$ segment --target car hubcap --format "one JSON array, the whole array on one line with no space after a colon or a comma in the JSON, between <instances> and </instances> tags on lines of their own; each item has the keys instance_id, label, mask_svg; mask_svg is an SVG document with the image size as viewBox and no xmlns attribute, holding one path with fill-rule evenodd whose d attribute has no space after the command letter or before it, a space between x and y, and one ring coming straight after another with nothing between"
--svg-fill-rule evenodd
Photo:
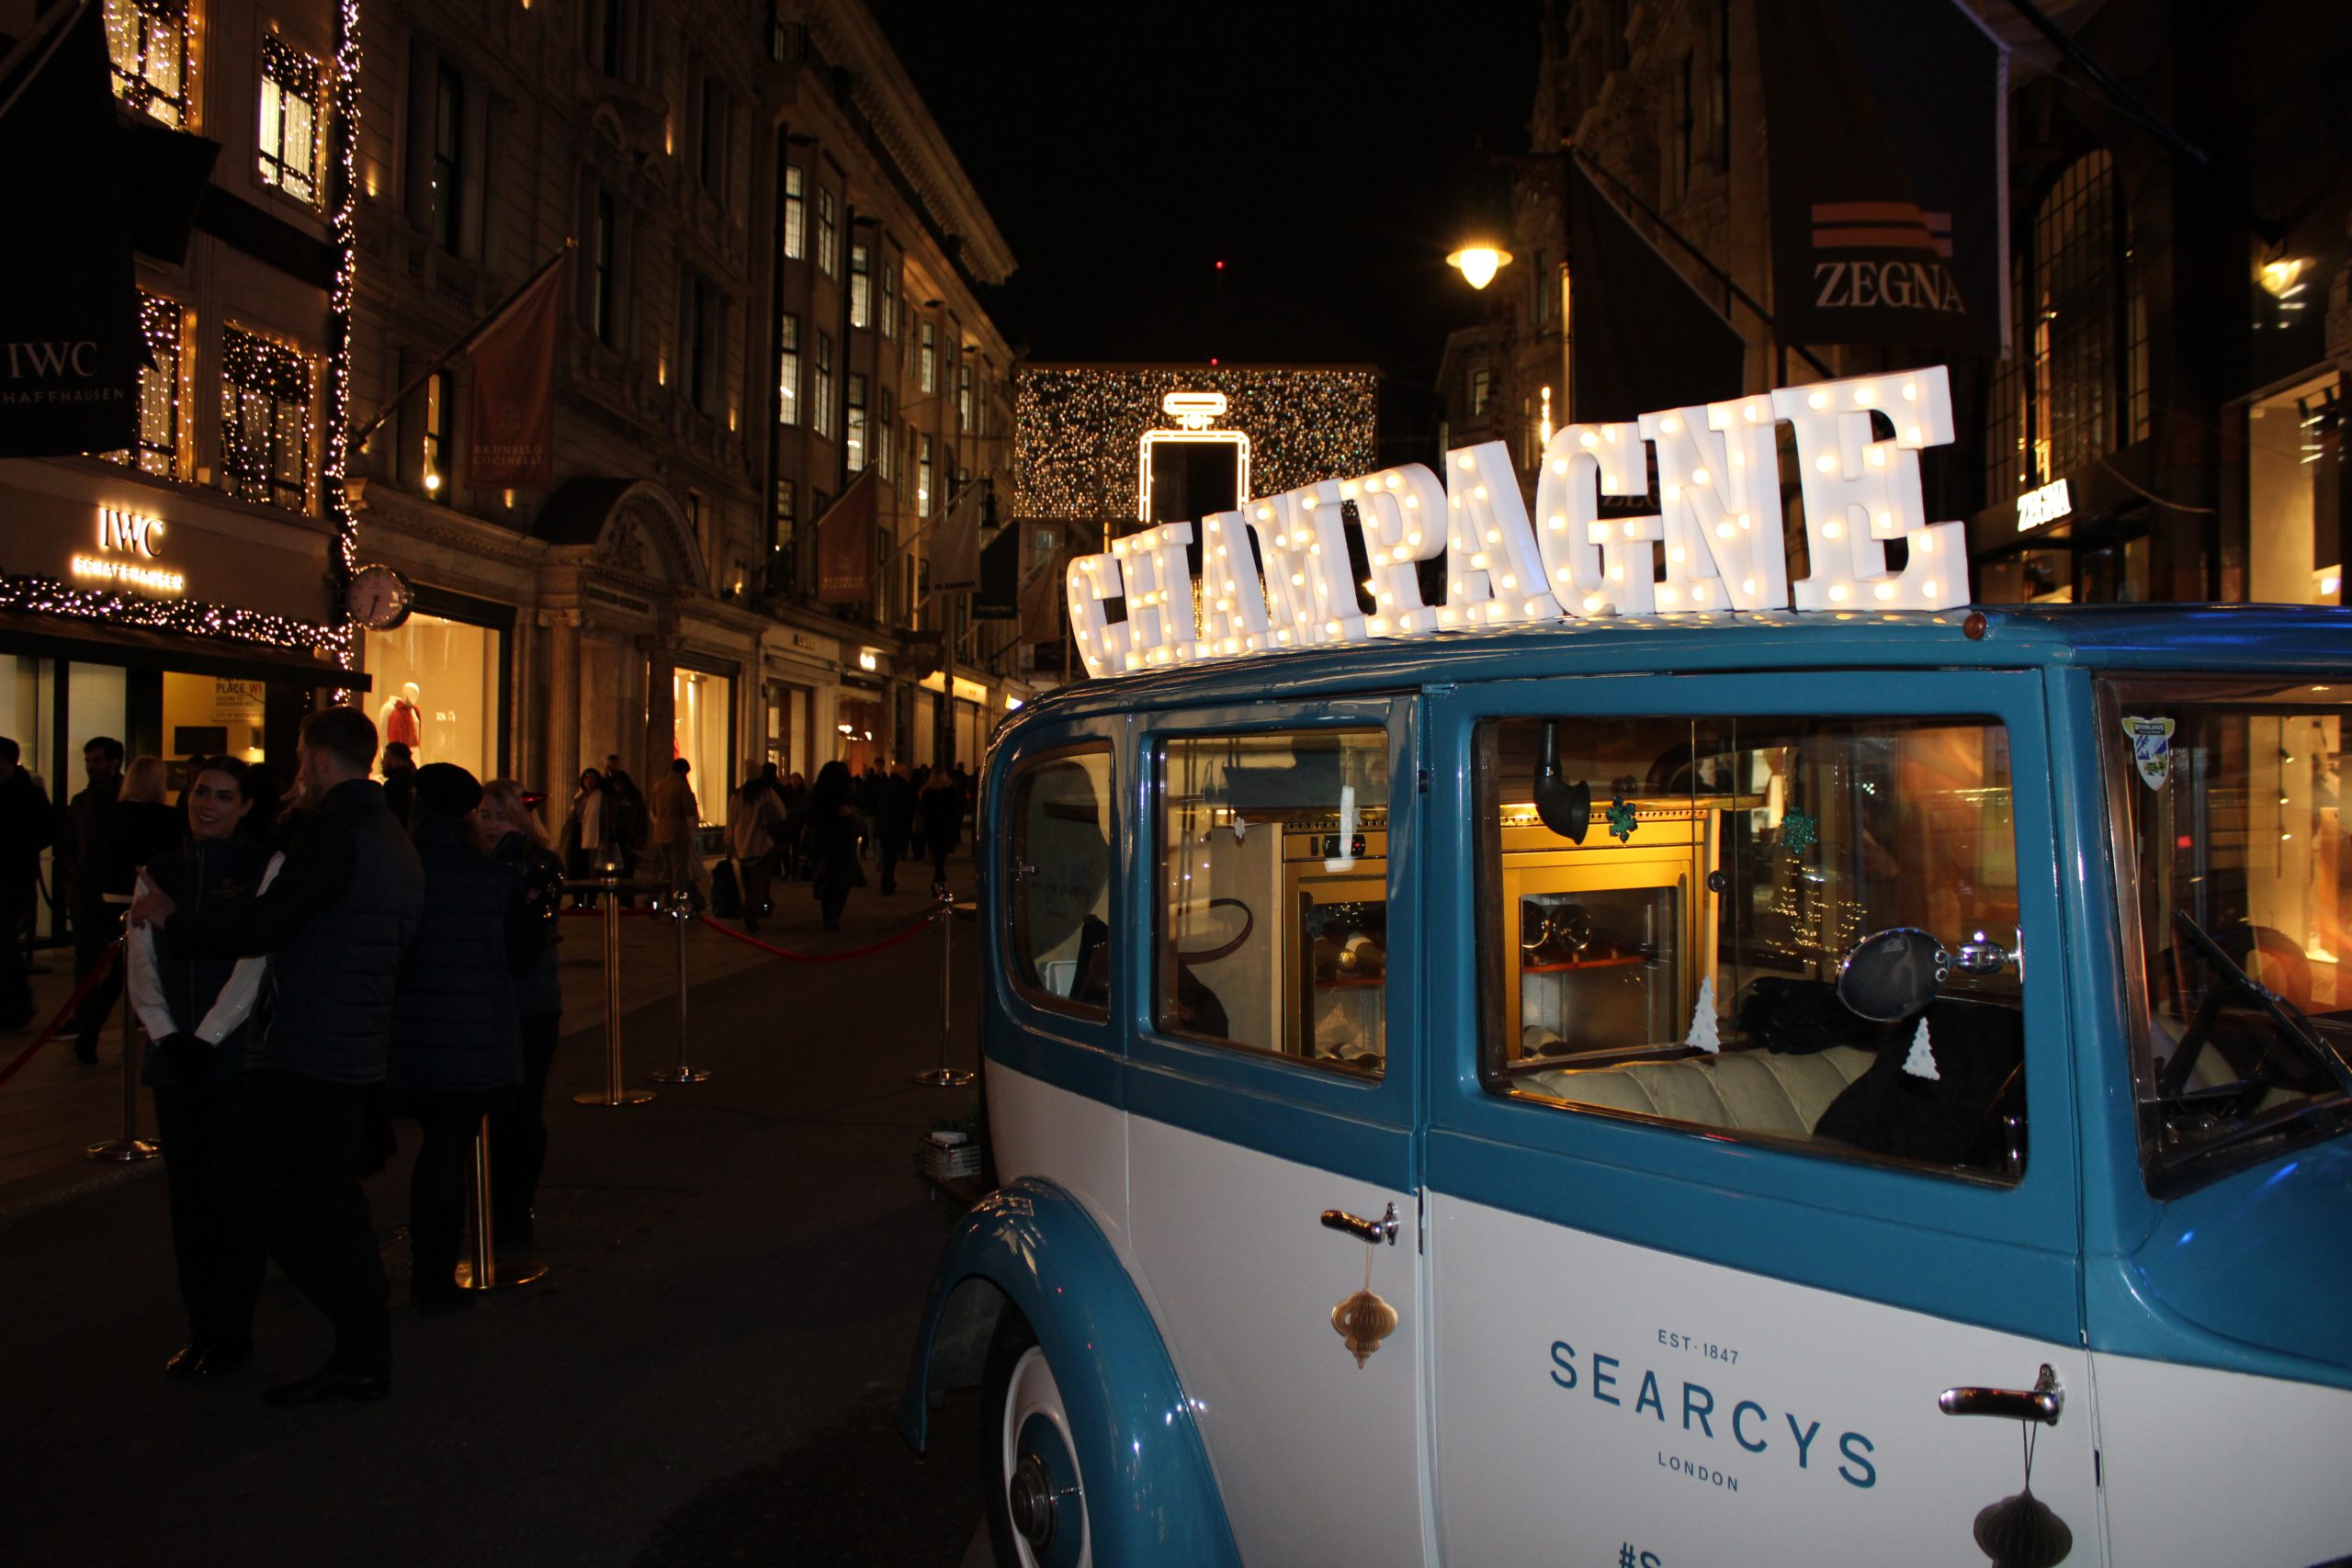
<instances>
[{"instance_id":1,"label":"car hubcap","mask_svg":"<svg viewBox=\"0 0 2352 1568\"><path fill-rule=\"evenodd\" d=\"M1006 1504L1021 1568L1091 1568L1091 1552L1081 1482L1069 1435L1069 1418L1043 1350L1033 1347L1017 1361L1008 1383L1003 1412L1001 1465Z\"/></svg>"}]
</instances>

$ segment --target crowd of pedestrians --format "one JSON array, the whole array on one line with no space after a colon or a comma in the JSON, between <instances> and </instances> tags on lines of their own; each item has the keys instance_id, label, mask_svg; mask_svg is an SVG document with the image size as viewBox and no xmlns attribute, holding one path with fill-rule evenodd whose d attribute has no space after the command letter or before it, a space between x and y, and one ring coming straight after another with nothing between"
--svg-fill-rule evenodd
<instances>
[{"instance_id":1,"label":"crowd of pedestrians","mask_svg":"<svg viewBox=\"0 0 2352 1568\"><path fill-rule=\"evenodd\" d=\"M946 886L945 862L959 845L963 823L972 807L972 780L960 767L909 769L899 761L854 773L845 760L821 766L812 784L797 773L783 776L769 763L729 796L726 843L741 894L742 923L752 931L772 908L775 882L806 881L819 903L825 930L838 930L851 891L869 886L863 862L876 859L880 894L896 894L898 867L907 859L931 859L934 896Z\"/></svg>"}]
</instances>

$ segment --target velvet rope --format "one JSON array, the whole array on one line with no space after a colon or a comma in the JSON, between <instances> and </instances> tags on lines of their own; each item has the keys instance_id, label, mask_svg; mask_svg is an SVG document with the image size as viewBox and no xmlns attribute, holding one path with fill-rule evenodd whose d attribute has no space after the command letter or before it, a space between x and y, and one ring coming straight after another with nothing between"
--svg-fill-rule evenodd
<instances>
[{"instance_id":1,"label":"velvet rope","mask_svg":"<svg viewBox=\"0 0 2352 1568\"><path fill-rule=\"evenodd\" d=\"M869 955L900 944L934 924L939 916L930 912L912 924L891 935L866 945L832 953L818 954L797 953L775 946L728 927L707 920L695 922L741 943L775 956L799 963L830 964Z\"/></svg>"},{"instance_id":2,"label":"velvet rope","mask_svg":"<svg viewBox=\"0 0 2352 1568\"><path fill-rule=\"evenodd\" d=\"M122 953L123 940L119 938L112 943L39 1036L0 1072L0 1085L4 1085L30 1061L32 1057L58 1033ZM127 1008L131 1005L127 993L121 1004Z\"/></svg>"}]
</instances>

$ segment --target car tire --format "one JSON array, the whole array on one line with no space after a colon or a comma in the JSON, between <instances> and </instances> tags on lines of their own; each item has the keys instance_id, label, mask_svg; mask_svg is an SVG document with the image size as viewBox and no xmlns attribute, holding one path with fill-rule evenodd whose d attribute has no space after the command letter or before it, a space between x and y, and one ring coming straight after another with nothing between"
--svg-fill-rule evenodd
<instances>
[{"instance_id":1,"label":"car tire","mask_svg":"<svg viewBox=\"0 0 2352 1568\"><path fill-rule=\"evenodd\" d=\"M995 1562L1001 1568L1092 1568L1089 1519L1070 1420L1051 1366L1025 1316L1008 1304L991 1341L982 1385L979 1451L987 1523Z\"/></svg>"}]
</instances>

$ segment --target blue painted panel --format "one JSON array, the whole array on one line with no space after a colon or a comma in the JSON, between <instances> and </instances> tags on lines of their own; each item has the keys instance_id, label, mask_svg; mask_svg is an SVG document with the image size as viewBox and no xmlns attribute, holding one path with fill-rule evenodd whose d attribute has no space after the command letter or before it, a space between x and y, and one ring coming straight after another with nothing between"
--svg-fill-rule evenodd
<instances>
[{"instance_id":1,"label":"blue painted panel","mask_svg":"<svg viewBox=\"0 0 2352 1568\"><path fill-rule=\"evenodd\" d=\"M926 1443L932 1345L942 1308L957 1285L978 1279L999 1289L1029 1322L1046 1353L1070 1419L1097 1562L1181 1568L1238 1568L1239 1559L1201 1438L1197 1419L1147 1309L1108 1241L1074 1198L1049 1183L1029 1178L993 1193L964 1219L948 1245L922 1316L898 1421L918 1450Z\"/></svg>"},{"instance_id":2,"label":"blue painted panel","mask_svg":"<svg viewBox=\"0 0 2352 1568\"><path fill-rule=\"evenodd\" d=\"M1428 718L1430 998L1428 1179L1432 1190L1621 1239L1830 1291L2065 1343L2078 1343L2082 1321L2075 1100L2052 819L2054 792L2039 671L1909 671L1896 682L1849 671L1488 682L1432 695ZM2009 1189L1491 1095L1477 1079L1478 934L1493 919L1477 902L1470 738L1480 717L1527 715L1877 715L1990 716L2007 727L2027 965L2024 998L2030 1150L2023 1181Z\"/></svg>"},{"instance_id":3,"label":"blue painted panel","mask_svg":"<svg viewBox=\"0 0 2352 1568\"><path fill-rule=\"evenodd\" d=\"M1130 1066L1126 1107L1131 1113L1293 1162L1307 1165L1391 1190L1410 1191L1417 1186L1410 1133L1388 1122L1324 1108L1325 1089L1355 1089L1366 1113L1375 1109L1371 1087L1340 1083L1311 1068L1252 1060L1237 1065L1234 1054L1213 1046L1161 1047L1166 1054L1209 1058L1186 1061L1186 1070L1156 1062ZM1283 1077L1278 1094L1244 1085L1249 1074L1228 1070L1235 1066L1261 1066Z\"/></svg>"}]
</instances>

